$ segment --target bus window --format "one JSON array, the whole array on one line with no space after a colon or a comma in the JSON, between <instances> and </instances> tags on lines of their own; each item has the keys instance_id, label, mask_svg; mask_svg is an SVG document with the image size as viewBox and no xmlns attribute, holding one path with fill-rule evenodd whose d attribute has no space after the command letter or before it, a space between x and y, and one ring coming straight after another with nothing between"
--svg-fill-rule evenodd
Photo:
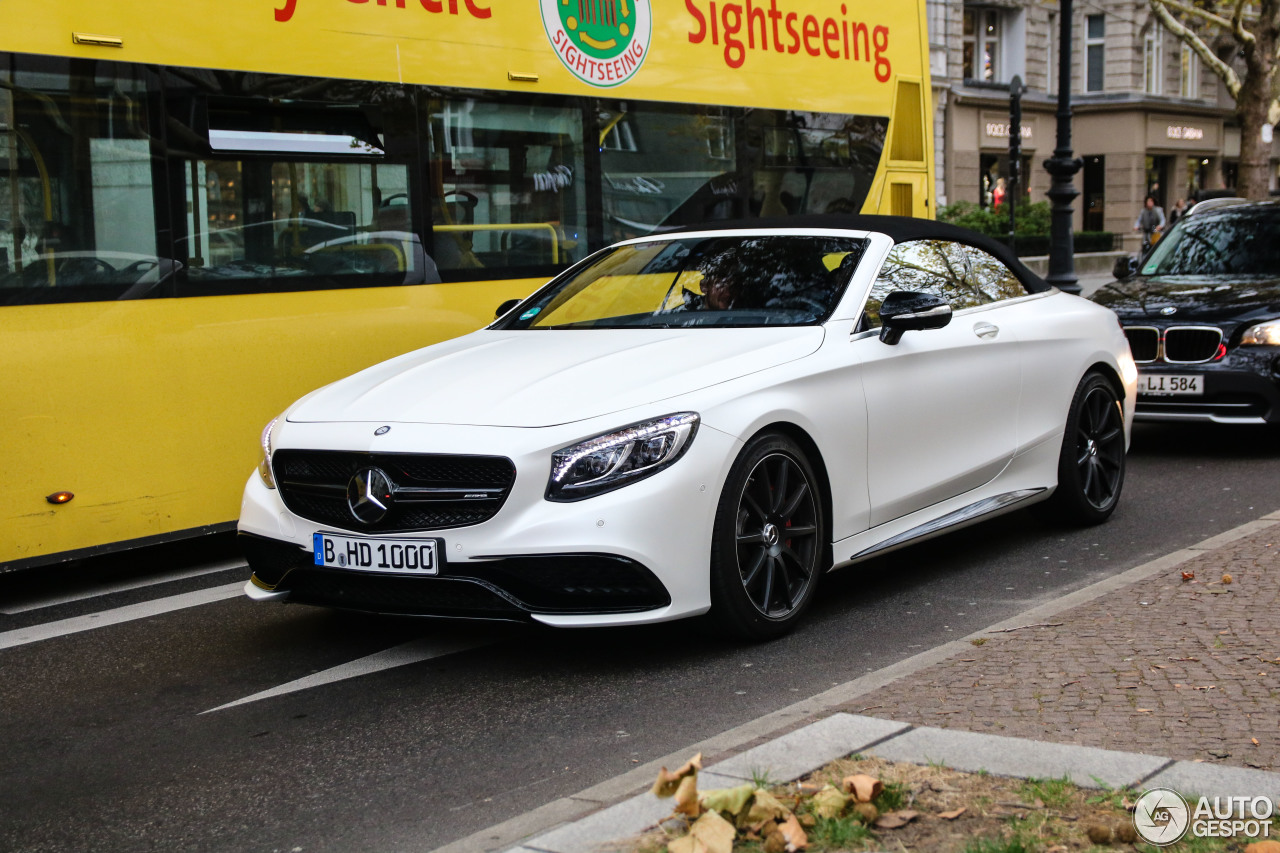
<instances>
[{"instance_id":1,"label":"bus window","mask_svg":"<svg viewBox=\"0 0 1280 853\"><path fill-rule=\"evenodd\" d=\"M157 256L151 147L149 142L147 87L140 67L35 56L20 65L0 67L0 305L164 296L176 267L170 259Z\"/></svg>"},{"instance_id":2,"label":"bus window","mask_svg":"<svg viewBox=\"0 0 1280 853\"><path fill-rule=\"evenodd\" d=\"M186 282L192 292L218 293L220 285L253 278L269 289L271 281L291 290L307 279L324 278L341 287L344 279L360 284L412 284L439 280L416 235L412 233L408 205L408 168L401 164L325 163L247 159L194 161L186 166L187 235L176 242L177 255L187 268Z\"/></svg>"},{"instance_id":3,"label":"bus window","mask_svg":"<svg viewBox=\"0 0 1280 853\"><path fill-rule=\"evenodd\" d=\"M564 267L584 257L587 249L585 175L582 112L575 107L533 105L465 99L433 99L429 101L430 148L429 191L432 201L434 258L441 271L488 270L488 275L509 277L520 268Z\"/></svg>"},{"instance_id":4,"label":"bus window","mask_svg":"<svg viewBox=\"0 0 1280 853\"><path fill-rule=\"evenodd\" d=\"M888 119L821 113L715 107L654 106L605 102L598 107L604 216L607 238L613 241L668 228L729 219L785 216L806 213L857 213L865 204L885 143Z\"/></svg>"}]
</instances>

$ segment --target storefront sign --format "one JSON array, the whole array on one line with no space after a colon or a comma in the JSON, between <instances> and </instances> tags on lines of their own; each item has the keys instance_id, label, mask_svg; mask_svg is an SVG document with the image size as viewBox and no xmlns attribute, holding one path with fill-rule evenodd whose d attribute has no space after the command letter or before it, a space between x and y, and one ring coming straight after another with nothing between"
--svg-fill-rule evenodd
<instances>
[{"instance_id":1,"label":"storefront sign","mask_svg":"<svg viewBox=\"0 0 1280 853\"><path fill-rule=\"evenodd\" d=\"M982 148L1007 148L1010 134L1010 121L1007 113L984 111L979 115L981 144ZM1020 136L1023 148L1034 149L1038 130L1038 116L1024 114L1020 127Z\"/></svg>"},{"instance_id":2,"label":"storefront sign","mask_svg":"<svg viewBox=\"0 0 1280 853\"><path fill-rule=\"evenodd\" d=\"M1220 119L1203 119L1195 118L1190 120L1185 116L1161 115L1148 115L1147 120L1147 149L1169 149L1188 150L1206 154L1216 154L1221 149L1224 128Z\"/></svg>"}]
</instances>

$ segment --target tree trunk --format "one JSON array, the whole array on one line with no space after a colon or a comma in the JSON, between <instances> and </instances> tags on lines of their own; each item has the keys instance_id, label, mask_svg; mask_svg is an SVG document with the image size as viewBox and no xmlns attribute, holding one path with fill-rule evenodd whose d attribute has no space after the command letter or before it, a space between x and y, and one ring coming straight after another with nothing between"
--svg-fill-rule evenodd
<instances>
[{"instance_id":1,"label":"tree trunk","mask_svg":"<svg viewBox=\"0 0 1280 853\"><path fill-rule=\"evenodd\" d=\"M1255 43L1244 48L1246 72L1237 100L1237 112L1241 126L1241 145L1238 186L1238 195L1254 200L1268 199L1270 192L1270 160L1272 144L1262 140L1263 127L1269 124L1269 107L1276 80L1276 67L1277 23L1280 23L1280 13L1276 8L1276 0L1263 0L1259 22L1253 31Z\"/></svg>"},{"instance_id":2,"label":"tree trunk","mask_svg":"<svg viewBox=\"0 0 1280 853\"><path fill-rule=\"evenodd\" d=\"M1261 200L1269 197L1270 187L1270 157L1272 145L1262 141L1263 126L1267 125L1269 99L1262 96L1271 89L1269 85L1262 91L1249 91L1259 87L1255 81L1247 79L1242 88L1238 107L1241 135L1241 145L1237 194L1252 200Z\"/></svg>"}]
</instances>

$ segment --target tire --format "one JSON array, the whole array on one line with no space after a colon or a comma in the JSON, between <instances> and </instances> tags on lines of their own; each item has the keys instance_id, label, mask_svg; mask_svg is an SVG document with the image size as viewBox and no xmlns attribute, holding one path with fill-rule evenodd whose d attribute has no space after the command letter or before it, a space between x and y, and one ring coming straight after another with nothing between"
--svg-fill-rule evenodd
<instances>
[{"instance_id":1,"label":"tire","mask_svg":"<svg viewBox=\"0 0 1280 853\"><path fill-rule=\"evenodd\" d=\"M1045 517L1052 521L1073 526L1087 526L1102 523L1112 515L1119 501L1125 474L1125 440L1122 402L1111 383L1099 373L1089 373L1082 379L1072 399L1058 464L1058 485L1051 498L1043 504Z\"/></svg>"},{"instance_id":2,"label":"tire","mask_svg":"<svg viewBox=\"0 0 1280 853\"><path fill-rule=\"evenodd\" d=\"M718 631L743 639L764 640L782 636L793 629L812 600L820 575L825 570L827 527L819 481L808 458L795 442L781 434L765 433L747 444L732 468L719 501L714 524L710 568L712 621Z\"/></svg>"}]
</instances>

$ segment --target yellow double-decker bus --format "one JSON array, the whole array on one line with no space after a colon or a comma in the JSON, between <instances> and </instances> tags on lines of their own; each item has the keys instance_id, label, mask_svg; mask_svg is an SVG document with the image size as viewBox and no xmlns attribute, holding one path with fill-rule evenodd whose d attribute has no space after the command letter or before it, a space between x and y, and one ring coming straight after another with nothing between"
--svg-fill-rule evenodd
<instances>
[{"instance_id":1,"label":"yellow double-decker bus","mask_svg":"<svg viewBox=\"0 0 1280 853\"><path fill-rule=\"evenodd\" d=\"M525 296L548 278L613 240L698 222L828 211L932 215L932 155L924 0L519 0L4 0L0 40L0 571L232 528L261 425L305 392L376 361L478 328L507 298Z\"/></svg>"}]
</instances>

